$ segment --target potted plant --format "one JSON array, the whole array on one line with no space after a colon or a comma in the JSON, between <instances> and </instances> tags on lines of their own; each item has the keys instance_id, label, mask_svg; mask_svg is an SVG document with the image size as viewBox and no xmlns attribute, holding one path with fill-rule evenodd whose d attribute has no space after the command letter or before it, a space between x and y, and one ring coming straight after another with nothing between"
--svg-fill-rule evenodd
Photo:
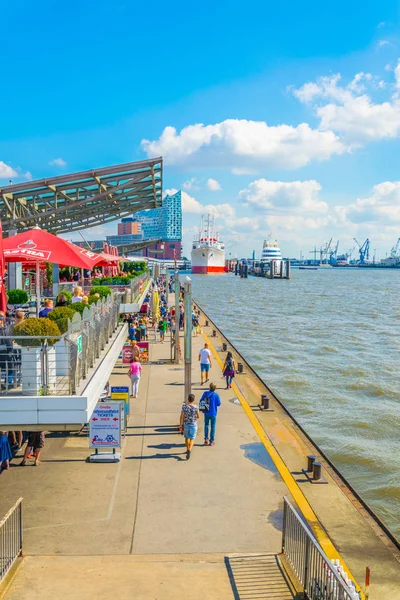
<instances>
[{"instance_id":1,"label":"potted plant","mask_svg":"<svg viewBox=\"0 0 400 600\"><path fill-rule=\"evenodd\" d=\"M18 289L11 289L13 290L9 290L7 294L8 298L8 304L11 305L20 305L24 304L28 302L28 295L24 290Z\"/></svg>"},{"instance_id":2,"label":"potted plant","mask_svg":"<svg viewBox=\"0 0 400 600\"><path fill-rule=\"evenodd\" d=\"M56 376L66 376L69 374L70 358L70 346L64 335L63 335L61 339L57 341L55 345L56 357ZM72 305L67 307L57 307L49 313L48 318L56 323L62 335L68 331L68 320L72 320L76 312L72 307L76 305Z\"/></svg>"},{"instance_id":3,"label":"potted plant","mask_svg":"<svg viewBox=\"0 0 400 600\"><path fill-rule=\"evenodd\" d=\"M38 339L38 336L49 336L47 340L47 389L44 394L49 394L56 387L56 356L54 345L60 337L60 331L55 321L45 318L28 318L16 326L14 330L14 336L26 336L25 339L19 339L15 342L21 347L21 363L22 385L22 392L31 395L40 395L43 387L43 383L41 373L41 353L45 340L43 339Z\"/></svg>"}]
</instances>

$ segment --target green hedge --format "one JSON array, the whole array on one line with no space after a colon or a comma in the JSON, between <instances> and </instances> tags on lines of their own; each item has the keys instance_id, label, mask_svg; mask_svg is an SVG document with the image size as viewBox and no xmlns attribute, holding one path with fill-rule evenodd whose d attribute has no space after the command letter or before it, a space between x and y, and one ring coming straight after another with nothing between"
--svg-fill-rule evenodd
<instances>
[{"instance_id":1,"label":"green hedge","mask_svg":"<svg viewBox=\"0 0 400 600\"><path fill-rule=\"evenodd\" d=\"M77 312L82 315L82 314L84 310L88 305L84 303L80 302L75 302L68 306L67 308L72 310L75 312Z\"/></svg>"},{"instance_id":2,"label":"green hedge","mask_svg":"<svg viewBox=\"0 0 400 600\"><path fill-rule=\"evenodd\" d=\"M56 323L61 333L65 333L68 329L68 319L72 320L75 313L76 312L69 307L57 307L48 314L48 318Z\"/></svg>"},{"instance_id":3,"label":"green hedge","mask_svg":"<svg viewBox=\"0 0 400 600\"><path fill-rule=\"evenodd\" d=\"M40 347L44 340L35 339L36 336L60 336L61 334L59 327L56 323L48 318L38 318L27 318L15 327L14 332L15 336L31 336L33 339L18 340L18 345L26 347ZM48 339L47 341L48 345L53 345L58 339Z\"/></svg>"},{"instance_id":4,"label":"green hedge","mask_svg":"<svg viewBox=\"0 0 400 600\"><path fill-rule=\"evenodd\" d=\"M101 298L105 297L111 294L113 292L112 291L109 287L100 285L102 286L95 286L90 289L89 301L90 301L90 297L97 293L100 297Z\"/></svg>"},{"instance_id":5,"label":"green hedge","mask_svg":"<svg viewBox=\"0 0 400 600\"><path fill-rule=\"evenodd\" d=\"M63 291L59 293L56 300L56 304L58 301L60 296L63 295L65 296L66 301L70 303L72 300L72 293L69 291Z\"/></svg>"},{"instance_id":6,"label":"green hedge","mask_svg":"<svg viewBox=\"0 0 400 600\"><path fill-rule=\"evenodd\" d=\"M9 290L7 294L8 298L8 303L13 305L18 304L25 304L28 300L28 295L24 290L18 289L11 289L13 290Z\"/></svg>"}]
</instances>

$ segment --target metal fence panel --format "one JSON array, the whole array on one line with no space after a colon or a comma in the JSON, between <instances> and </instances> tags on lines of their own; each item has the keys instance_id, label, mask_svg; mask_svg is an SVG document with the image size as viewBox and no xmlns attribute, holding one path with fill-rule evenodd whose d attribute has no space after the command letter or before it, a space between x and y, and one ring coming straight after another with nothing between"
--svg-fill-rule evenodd
<instances>
[{"instance_id":1,"label":"metal fence panel","mask_svg":"<svg viewBox=\"0 0 400 600\"><path fill-rule=\"evenodd\" d=\"M0 522L0 582L2 581L13 565L15 561L22 553L22 540L23 536L22 529L22 499L21 497Z\"/></svg>"},{"instance_id":2,"label":"metal fence panel","mask_svg":"<svg viewBox=\"0 0 400 600\"><path fill-rule=\"evenodd\" d=\"M340 573L325 554L315 538L287 498L284 498L284 512L282 542L282 552L286 557L303 588L309 600L358 600L360 596L353 585L347 585Z\"/></svg>"}]
</instances>

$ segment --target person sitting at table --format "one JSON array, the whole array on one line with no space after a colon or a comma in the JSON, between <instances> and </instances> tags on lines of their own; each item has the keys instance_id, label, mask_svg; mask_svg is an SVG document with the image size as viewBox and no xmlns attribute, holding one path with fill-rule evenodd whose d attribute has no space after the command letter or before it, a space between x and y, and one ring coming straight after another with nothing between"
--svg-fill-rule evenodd
<instances>
[{"instance_id":1,"label":"person sitting at table","mask_svg":"<svg viewBox=\"0 0 400 600\"><path fill-rule=\"evenodd\" d=\"M48 298L44 300L44 307L39 313L39 318L47 318L50 311L51 312L53 309L53 300Z\"/></svg>"}]
</instances>

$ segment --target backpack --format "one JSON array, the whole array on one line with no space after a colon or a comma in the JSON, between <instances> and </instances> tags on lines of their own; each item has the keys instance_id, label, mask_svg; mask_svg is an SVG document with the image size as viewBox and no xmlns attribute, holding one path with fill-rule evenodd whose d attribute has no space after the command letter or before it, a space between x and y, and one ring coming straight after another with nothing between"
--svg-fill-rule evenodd
<instances>
[{"instance_id":1,"label":"backpack","mask_svg":"<svg viewBox=\"0 0 400 600\"><path fill-rule=\"evenodd\" d=\"M209 411L210 407L210 399L211 393L209 392L204 392L199 402L199 411L204 413Z\"/></svg>"}]
</instances>

